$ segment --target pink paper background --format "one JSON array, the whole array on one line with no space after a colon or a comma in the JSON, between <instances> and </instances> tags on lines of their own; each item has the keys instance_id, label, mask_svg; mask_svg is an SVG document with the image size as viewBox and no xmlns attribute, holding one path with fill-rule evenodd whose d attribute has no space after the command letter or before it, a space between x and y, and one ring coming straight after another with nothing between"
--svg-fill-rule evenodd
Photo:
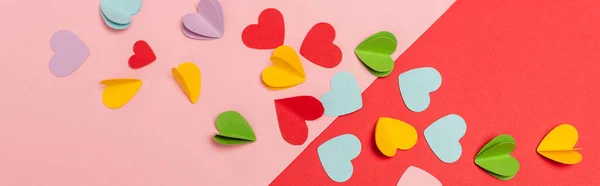
<instances>
[{"instance_id":1,"label":"pink paper background","mask_svg":"<svg viewBox=\"0 0 600 186\"><path fill-rule=\"evenodd\" d=\"M198 0L179 0L175 1L145 0L141 10L127 31L114 31L105 26L100 16L98 1L80 0L55 0L45 1L1 0L0 5L0 23L4 24L0 31L2 71L0 81L3 86L0 101L0 185L7 186L147 186L170 185L184 186L211 185L267 185L320 133L336 118L324 117L314 122L309 122L309 140L302 146L290 146L280 136L273 104L274 99L300 95L311 95L318 97L329 90L329 80L338 71L350 71L356 76L363 91L374 79L353 55L353 48L369 35L382 30L389 30L396 34L399 44L394 59L421 35L454 1L450 0L340 0L333 1L313 0L236 0L222 1L225 17L225 37L219 40L199 41L186 38L181 32L181 20L185 14L195 12ZM305 35L314 24L322 21L331 23L337 31L336 43L343 50L343 62L334 69L321 68L303 59L307 80L304 84L284 91L269 91L260 84L261 70L269 65L270 50L253 50L244 46L240 37L242 31L247 25L256 23L259 12L268 7L278 8L283 14L286 24L286 44L298 50ZM49 44L50 36L59 29L68 29L80 37L90 49L91 55L77 71L65 78L54 77L48 69L48 61L52 53ZM258 141L252 144L232 147L223 147L212 142L212 136L215 132L214 117L225 110L236 110L243 114L255 129ZM140 78L144 83L140 91L126 106L117 110L108 109L101 102L102 87L98 82L108 78ZM196 62L202 72L202 89L198 104L191 105L171 76L170 68L186 61ZM158 58L156 62L139 70L131 70L127 64L134 41L145 39L153 48Z\"/></svg>"}]
</instances>

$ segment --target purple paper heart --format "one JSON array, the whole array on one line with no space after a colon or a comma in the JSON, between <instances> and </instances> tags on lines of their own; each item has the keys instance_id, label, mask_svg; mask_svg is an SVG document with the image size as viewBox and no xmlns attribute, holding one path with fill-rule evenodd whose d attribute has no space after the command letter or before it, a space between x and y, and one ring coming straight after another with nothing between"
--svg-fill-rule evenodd
<instances>
[{"instance_id":1,"label":"purple paper heart","mask_svg":"<svg viewBox=\"0 0 600 186\"><path fill-rule=\"evenodd\" d=\"M224 21L222 8L218 0L201 0L198 5L197 9L198 13L196 14L189 14L185 15L183 20L183 24L185 28L182 29L185 35L191 38L198 39L204 39L219 38L223 37L224 27Z\"/></svg>"},{"instance_id":2,"label":"purple paper heart","mask_svg":"<svg viewBox=\"0 0 600 186\"><path fill-rule=\"evenodd\" d=\"M68 75L74 71L86 60L90 53L89 49L86 46L76 35L71 32L67 30L59 30L52 35L50 42L51 49L54 51L54 55L50 59L49 64L49 68L52 74L58 77L63 77Z\"/></svg>"}]
</instances>

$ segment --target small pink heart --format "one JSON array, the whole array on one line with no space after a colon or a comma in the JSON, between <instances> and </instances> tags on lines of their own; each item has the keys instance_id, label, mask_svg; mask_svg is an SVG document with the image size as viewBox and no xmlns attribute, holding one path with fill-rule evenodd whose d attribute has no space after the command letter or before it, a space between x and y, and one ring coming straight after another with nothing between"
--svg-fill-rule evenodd
<instances>
[{"instance_id":1,"label":"small pink heart","mask_svg":"<svg viewBox=\"0 0 600 186\"><path fill-rule=\"evenodd\" d=\"M442 186L442 183L436 178L432 175L425 171L417 167L411 166L403 173L403 174L397 184L397 186Z\"/></svg>"},{"instance_id":2,"label":"small pink heart","mask_svg":"<svg viewBox=\"0 0 600 186\"><path fill-rule=\"evenodd\" d=\"M68 75L74 71L86 60L90 53L89 49L87 47L80 38L71 32L67 30L59 30L53 34L50 40L50 47L55 53L50 59L49 64L49 68L52 74L58 77L63 77Z\"/></svg>"},{"instance_id":3,"label":"small pink heart","mask_svg":"<svg viewBox=\"0 0 600 186\"><path fill-rule=\"evenodd\" d=\"M218 0L201 0L198 5L197 9L198 13L191 13L184 16L183 21L183 26L182 30L185 35L193 39L214 39L223 37L224 29L224 20L222 8Z\"/></svg>"}]
</instances>

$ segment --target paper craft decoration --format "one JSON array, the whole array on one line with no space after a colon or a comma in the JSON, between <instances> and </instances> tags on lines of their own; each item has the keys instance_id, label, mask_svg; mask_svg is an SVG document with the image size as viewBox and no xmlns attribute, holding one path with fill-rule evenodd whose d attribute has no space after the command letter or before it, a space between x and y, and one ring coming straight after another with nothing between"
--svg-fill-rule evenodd
<instances>
[{"instance_id":1,"label":"paper craft decoration","mask_svg":"<svg viewBox=\"0 0 600 186\"><path fill-rule=\"evenodd\" d=\"M398 180L397 186L442 186L442 183L436 178L432 175L425 171L419 168L414 166L409 166L403 174L399 181Z\"/></svg>"},{"instance_id":2,"label":"paper craft decoration","mask_svg":"<svg viewBox=\"0 0 600 186\"><path fill-rule=\"evenodd\" d=\"M366 39L355 48L355 53L360 60L365 66L372 74L378 77L385 77L389 75L392 71L394 67L394 61L390 56L396 51L397 45L397 41L395 36L391 33L386 31L382 31L375 34L371 36Z\"/></svg>"},{"instance_id":3,"label":"paper craft decoration","mask_svg":"<svg viewBox=\"0 0 600 186\"><path fill-rule=\"evenodd\" d=\"M321 22L313 26L306 36L304 40L300 49L300 54L313 63L322 67L327 68L333 68L337 66L341 62L342 58L342 53L340 48L335 44L333 42L336 36L335 29L328 23Z\"/></svg>"},{"instance_id":4,"label":"paper craft decoration","mask_svg":"<svg viewBox=\"0 0 600 186\"><path fill-rule=\"evenodd\" d=\"M65 77L73 72L86 60L90 53L89 49L87 47L80 38L73 33L67 30L59 30L52 35L50 41L50 48L54 51L54 55L50 58L49 63L49 69L51 73L55 76L60 77Z\"/></svg>"},{"instance_id":5,"label":"paper craft decoration","mask_svg":"<svg viewBox=\"0 0 600 186\"><path fill-rule=\"evenodd\" d=\"M130 101L136 94L142 86L142 81L138 79L106 79L99 83L106 86L102 94L102 100L104 104L107 108L116 109L120 108Z\"/></svg>"},{"instance_id":6,"label":"paper craft decoration","mask_svg":"<svg viewBox=\"0 0 600 186\"><path fill-rule=\"evenodd\" d=\"M142 0L100 0L100 9L101 15L106 25L112 28L117 30L121 30L125 29L129 27L131 23L131 16L137 14L141 8Z\"/></svg>"},{"instance_id":7,"label":"paper craft decoration","mask_svg":"<svg viewBox=\"0 0 600 186\"><path fill-rule=\"evenodd\" d=\"M195 39L203 40L210 39L217 39L223 37L224 29L224 19L222 7L218 0L200 0L197 7L197 13L191 13L184 16L182 30L185 35L190 38Z\"/></svg>"},{"instance_id":8,"label":"paper craft decoration","mask_svg":"<svg viewBox=\"0 0 600 186\"><path fill-rule=\"evenodd\" d=\"M339 72L334 75L331 81L331 91L326 93L320 97L320 99L324 106L325 110L325 115L330 116L339 116L349 114L358 110L362 107L362 101L361 90L356 79L351 73L347 72Z\"/></svg>"},{"instance_id":9,"label":"paper craft decoration","mask_svg":"<svg viewBox=\"0 0 600 186\"><path fill-rule=\"evenodd\" d=\"M426 140L429 146L436 156L442 161L446 163L452 163L457 161L460 157L462 153L462 147L459 140L465 135L467 126L465 120L460 116L456 114L450 114L443 117L434 122L429 126L425 129L424 134Z\"/></svg>"},{"instance_id":10,"label":"paper craft decoration","mask_svg":"<svg viewBox=\"0 0 600 186\"><path fill-rule=\"evenodd\" d=\"M257 24L253 24L248 26L243 30L242 35L242 40L245 45L250 48L257 49L273 49L283 45L284 41L285 33L285 29L283 16L279 10L273 8L269 8L262 11L259 16Z\"/></svg>"},{"instance_id":11,"label":"paper craft decoration","mask_svg":"<svg viewBox=\"0 0 600 186\"><path fill-rule=\"evenodd\" d=\"M398 80L401 94L403 100L405 104L411 111L416 112L421 112L425 110L430 104L430 93L436 91L441 86L442 80L441 74L434 68L430 67L423 67L410 70L399 75Z\"/></svg>"},{"instance_id":12,"label":"paper craft decoration","mask_svg":"<svg viewBox=\"0 0 600 186\"><path fill-rule=\"evenodd\" d=\"M256 136L250 125L244 117L239 113L235 111L227 111L222 113L217 117L216 122L216 127L219 133L214 135L214 139L217 143L225 145L232 145L248 143L256 141Z\"/></svg>"},{"instance_id":13,"label":"paper craft decoration","mask_svg":"<svg viewBox=\"0 0 600 186\"><path fill-rule=\"evenodd\" d=\"M128 61L129 66L133 69L138 69L148 65L156 60L156 58L155 54L151 48L146 41L142 40L138 40L133 46L133 50L134 54L129 58L129 63Z\"/></svg>"},{"instance_id":14,"label":"paper craft decoration","mask_svg":"<svg viewBox=\"0 0 600 186\"><path fill-rule=\"evenodd\" d=\"M381 153L388 157L392 157L397 153L397 149L404 150L408 150L412 148L416 143L418 137L416 129L411 125L405 122L392 118L384 117L380 117L377 122L375 132L375 141L377 146Z\"/></svg>"},{"instance_id":15,"label":"paper craft decoration","mask_svg":"<svg viewBox=\"0 0 600 186\"><path fill-rule=\"evenodd\" d=\"M335 182L345 182L352 176L353 172L353 166L351 160L355 159L359 155L361 151L362 146L360 141L355 135L351 134L344 134L331 139L320 145L317 150L320 162L328 176Z\"/></svg>"},{"instance_id":16,"label":"paper craft decoration","mask_svg":"<svg viewBox=\"0 0 600 186\"><path fill-rule=\"evenodd\" d=\"M311 96L298 96L289 98L279 99L274 101L280 130L284 140L293 145L301 145L307 140L308 132L308 128L305 120L315 120L323 116L324 110L322 103L317 99Z\"/></svg>"},{"instance_id":17,"label":"paper craft decoration","mask_svg":"<svg viewBox=\"0 0 600 186\"><path fill-rule=\"evenodd\" d=\"M175 80L187 97L192 104L195 104L198 100L200 92L201 84L201 76L200 69L194 63L190 62L186 62L181 64L176 68L172 68L172 74Z\"/></svg>"},{"instance_id":18,"label":"paper craft decoration","mask_svg":"<svg viewBox=\"0 0 600 186\"><path fill-rule=\"evenodd\" d=\"M475 163L480 167L485 170L491 175L501 180L509 180L513 178L519 170L520 166L518 160L509 154L515 149L516 144L514 139L512 136L505 134L496 137L484 146L477 154L475 158Z\"/></svg>"},{"instance_id":19,"label":"paper craft decoration","mask_svg":"<svg viewBox=\"0 0 600 186\"><path fill-rule=\"evenodd\" d=\"M550 131L544 138L539 145L537 149L538 154L542 155L542 156L559 163L566 164L575 164L579 163L582 159L582 155L577 151L582 149L580 148L574 148L578 140L578 133L577 129L573 126L569 124L561 124Z\"/></svg>"},{"instance_id":20,"label":"paper craft decoration","mask_svg":"<svg viewBox=\"0 0 600 186\"><path fill-rule=\"evenodd\" d=\"M284 45L277 48L274 52L270 59L273 65L268 67L263 70L262 75L262 80L264 84L268 89L273 90L280 90L290 88L304 82L306 77L302 64L299 57L296 53L293 48Z\"/></svg>"}]
</instances>

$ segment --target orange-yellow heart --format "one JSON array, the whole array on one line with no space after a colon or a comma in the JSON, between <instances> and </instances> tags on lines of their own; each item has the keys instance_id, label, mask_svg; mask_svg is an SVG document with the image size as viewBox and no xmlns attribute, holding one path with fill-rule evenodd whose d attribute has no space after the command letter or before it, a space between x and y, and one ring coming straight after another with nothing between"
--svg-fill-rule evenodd
<instances>
[{"instance_id":1,"label":"orange-yellow heart","mask_svg":"<svg viewBox=\"0 0 600 186\"><path fill-rule=\"evenodd\" d=\"M416 129L411 125L407 123L393 118L382 117L377 120L375 135L375 141L378 148L385 156L389 157L393 157L396 153L397 149L404 150L408 150L412 148L416 143L418 137Z\"/></svg>"},{"instance_id":2,"label":"orange-yellow heart","mask_svg":"<svg viewBox=\"0 0 600 186\"><path fill-rule=\"evenodd\" d=\"M172 68L172 73L174 78L191 103L194 104L197 102L200 93L201 83L201 75L200 70L197 65L191 62L186 62L181 64L176 68Z\"/></svg>"},{"instance_id":3,"label":"orange-yellow heart","mask_svg":"<svg viewBox=\"0 0 600 186\"><path fill-rule=\"evenodd\" d=\"M547 134L537 148L537 152L541 155L551 160L564 164L575 164L579 163L582 159L582 155L577 151L582 149L580 148L574 148L578 140L578 133L575 127L569 124L563 124L556 127Z\"/></svg>"},{"instance_id":4,"label":"orange-yellow heart","mask_svg":"<svg viewBox=\"0 0 600 186\"><path fill-rule=\"evenodd\" d=\"M289 88L295 86L304 82L306 77L301 61L296 52L291 47L283 45L275 49L273 54L270 59L273 65L268 67L263 70L262 75L262 80L266 87L271 90L280 90Z\"/></svg>"},{"instance_id":5,"label":"orange-yellow heart","mask_svg":"<svg viewBox=\"0 0 600 186\"><path fill-rule=\"evenodd\" d=\"M105 106L112 109L116 109L121 107L125 105L128 101L132 99L141 87L142 85L142 81L138 79L107 79L109 80L104 80L99 83L106 86L102 94L102 100Z\"/></svg>"}]
</instances>

